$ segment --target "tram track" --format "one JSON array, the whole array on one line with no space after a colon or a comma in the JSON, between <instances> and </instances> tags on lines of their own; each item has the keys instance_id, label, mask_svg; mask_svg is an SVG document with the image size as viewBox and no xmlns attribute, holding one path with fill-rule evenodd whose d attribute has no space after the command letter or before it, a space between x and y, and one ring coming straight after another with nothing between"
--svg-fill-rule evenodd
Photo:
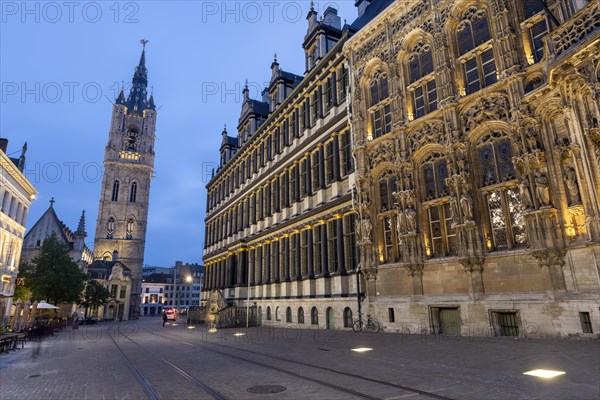
<instances>
[{"instance_id":1,"label":"tram track","mask_svg":"<svg viewBox=\"0 0 600 400\"><path fill-rule=\"evenodd\" d=\"M213 399L218 400L228 400L221 393L199 380L190 375L180 368L155 352L140 344L121 332L120 336L123 337L151 356L157 361L175 371L180 376L197 387L201 389ZM130 369L150 400L159 400L163 399L147 377L143 374L132 359L116 341L110 332L107 334L122 356L129 369Z\"/></svg>"},{"instance_id":2,"label":"tram track","mask_svg":"<svg viewBox=\"0 0 600 400\"><path fill-rule=\"evenodd\" d=\"M199 345L183 341L190 339L170 332L175 336L182 340L184 344L206 350L218 354L257 365L266 368L275 370L299 378L305 379L358 397L370 399L382 399L368 394L344 387L319 379L308 376L276 366L270 365L264 362L223 351L216 350L207 346L216 346L261 357L286 363L298 365L304 367L354 379L365 381L374 384L401 390L429 398L440 400L455 400L455 399L428 391L408 386L385 381L375 378L348 372L337 369L272 355L218 343L203 343ZM145 330L149 333L164 338L164 336L155 332Z\"/></svg>"}]
</instances>

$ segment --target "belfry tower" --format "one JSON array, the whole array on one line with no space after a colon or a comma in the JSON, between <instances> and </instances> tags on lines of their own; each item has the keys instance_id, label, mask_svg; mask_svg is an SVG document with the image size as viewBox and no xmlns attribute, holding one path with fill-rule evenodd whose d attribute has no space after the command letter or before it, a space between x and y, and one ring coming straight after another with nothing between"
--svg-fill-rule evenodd
<instances>
[{"instance_id":1,"label":"belfry tower","mask_svg":"<svg viewBox=\"0 0 600 400\"><path fill-rule=\"evenodd\" d=\"M139 63L135 70L132 82L132 87L126 99L122 89L114 104L108 140L105 150L104 169L94 244L94 258L112 262L119 261L131 270L133 283L131 293L130 309L124 311L129 314L129 318L139 317L141 285L150 188L153 172L156 113L153 95L148 98L147 89L148 80L145 62L145 47L148 41L142 40L143 49Z\"/></svg>"}]
</instances>

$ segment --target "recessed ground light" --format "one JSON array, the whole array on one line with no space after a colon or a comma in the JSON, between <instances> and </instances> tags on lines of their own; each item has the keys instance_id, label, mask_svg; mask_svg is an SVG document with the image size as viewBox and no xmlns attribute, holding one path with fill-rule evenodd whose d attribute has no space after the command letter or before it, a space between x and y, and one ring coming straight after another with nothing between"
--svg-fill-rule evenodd
<instances>
[{"instance_id":1,"label":"recessed ground light","mask_svg":"<svg viewBox=\"0 0 600 400\"><path fill-rule=\"evenodd\" d=\"M352 351L361 353L364 352L372 351L373 350L372 348L364 347L358 347L360 348L355 348L351 349Z\"/></svg>"},{"instance_id":2,"label":"recessed ground light","mask_svg":"<svg viewBox=\"0 0 600 400\"><path fill-rule=\"evenodd\" d=\"M217 331L217 329L215 328L210 328L209 330L208 328L208 333L216 333Z\"/></svg>"},{"instance_id":3,"label":"recessed ground light","mask_svg":"<svg viewBox=\"0 0 600 400\"><path fill-rule=\"evenodd\" d=\"M243 336L246 334L244 333L237 333L233 334L233 336Z\"/></svg>"},{"instance_id":4,"label":"recessed ground light","mask_svg":"<svg viewBox=\"0 0 600 400\"><path fill-rule=\"evenodd\" d=\"M187 329L195 329L195 327L193 326L188 326Z\"/></svg>"},{"instance_id":5,"label":"recessed ground light","mask_svg":"<svg viewBox=\"0 0 600 400\"><path fill-rule=\"evenodd\" d=\"M170 324L173 326L177 326L179 324L174 323Z\"/></svg>"},{"instance_id":6,"label":"recessed ground light","mask_svg":"<svg viewBox=\"0 0 600 400\"><path fill-rule=\"evenodd\" d=\"M533 376L549 379L560 375L564 375L566 373L562 371L547 370L543 369L535 369L537 370L533 370L525 372L522 374Z\"/></svg>"}]
</instances>

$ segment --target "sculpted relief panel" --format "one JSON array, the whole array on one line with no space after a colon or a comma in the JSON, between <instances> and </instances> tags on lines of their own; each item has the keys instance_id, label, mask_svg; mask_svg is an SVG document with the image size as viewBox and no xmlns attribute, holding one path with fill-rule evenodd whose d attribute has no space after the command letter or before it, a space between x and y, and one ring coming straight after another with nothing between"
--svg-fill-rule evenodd
<instances>
[{"instance_id":1,"label":"sculpted relief panel","mask_svg":"<svg viewBox=\"0 0 600 400\"><path fill-rule=\"evenodd\" d=\"M509 100L504 94L495 93L483 97L463 112L461 116L463 126L467 134L484 122L493 120L508 121Z\"/></svg>"}]
</instances>

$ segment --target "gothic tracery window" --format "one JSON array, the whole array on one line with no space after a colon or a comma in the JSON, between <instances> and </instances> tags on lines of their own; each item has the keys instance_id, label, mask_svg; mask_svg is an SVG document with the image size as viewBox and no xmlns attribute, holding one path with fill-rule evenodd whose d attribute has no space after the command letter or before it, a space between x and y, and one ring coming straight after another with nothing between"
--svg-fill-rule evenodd
<instances>
[{"instance_id":1,"label":"gothic tracery window","mask_svg":"<svg viewBox=\"0 0 600 400\"><path fill-rule=\"evenodd\" d=\"M378 70L373 77L369 85L370 93L369 111L372 115L371 119L372 127L372 138L377 138L391 131L391 125L392 121L391 112L391 107L389 99L388 78L386 74Z\"/></svg>"},{"instance_id":2,"label":"gothic tracery window","mask_svg":"<svg viewBox=\"0 0 600 400\"><path fill-rule=\"evenodd\" d=\"M462 18L456 29L456 37L459 60L463 67L464 81L466 94L471 94L483 88L491 85L497 81L497 73L492 44L492 38L490 33L487 14L484 9L479 9L475 6L471 6L463 13Z\"/></svg>"},{"instance_id":3,"label":"gothic tracery window","mask_svg":"<svg viewBox=\"0 0 600 400\"><path fill-rule=\"evenodd\" d=\"M135 221L133 217L128 217L127 222L126 229L126 233L125 238L129 240L133 239L134 227Z\"/></svg>"},{"instance_id":4,"label":"gothic tracery window","mask_svg":"<svg viewBox=\"0 0 600 400\"><path fill-rule=\"evenodd\" d=\"M112 239L114 235L115 225L115 218L113 217L109 217L107 224L107 239Z\"/></svg>"},{"instance_id":5,"label":"gothic tracery window","mask_svg":"<svg viewBox=\"0 0 600 400\"><path fill-rule=\"evenodd\" d=\"M522 210L520 197L516 182L516 172L512 160L513 154L511 140L499 132L492 132L483 136L479 141L477 148L481 174L480 181L480 186L483 196L489 224L489 234L486 238L486 243L488 250L517 247L526 244L525 222Z\"/></svg>"},{"instance_id":6,"label":"gothic tracery window","mask_svg":"<svg viewBox=\"0 0 600 400\"><path fill-rule=\"evenodd\" d=\"M433 73L434 69L432 53L430 44L419 41L412 48L407 60L407 69L409 73L409 91L411 92L413 109L413 119L418 118L437 109L437 97L435 77Z\"/></svg>"},{"instance_id":7,"label":"gothic tracery window","mask_svg":"<svg viewBox=\"0 0 600 400\"><path fill-rule=\"evenodd\" d=\"M377 218L379 227L380 242L382 247L380 249L380 262L385 263L397 262L400 258L400 246L398 234L396 227L397 225L397 217L396 210L398 206L395 198L394 193L398 191L397 184L397 176L391 171L387 171L378 178L377 185L378 202L377 206L378 214Z\"/></svg>"},{"instance_id":8,"label":"gothic tracery window","mask_svg":"<svg viewBox=\"0 0 600 400\"><path fill-rule=\"evenodd\" d=\"M452 225L452 216L450 206L450 192L446 182L448 176L447 159L440 152L434 152L425 157L421 164L421 170L424 204L423 204L427 221L426 229L428 238L427 243L426 253L428 257L442 257L456 254L456 244L455 231Z\"/></svg>"}]
</instances>

